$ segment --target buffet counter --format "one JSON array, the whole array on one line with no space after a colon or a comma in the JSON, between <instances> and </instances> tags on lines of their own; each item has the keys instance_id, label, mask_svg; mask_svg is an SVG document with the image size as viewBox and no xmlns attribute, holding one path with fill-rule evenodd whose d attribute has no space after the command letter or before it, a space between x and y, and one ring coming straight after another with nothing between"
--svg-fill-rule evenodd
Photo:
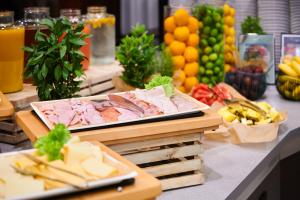
<instances>
[{"instance_id":1,"label":"buffet counter","mask_svg":"<svg viewBox=\"0 0 300 200\"><path fill-rule=\"evenodd\" d=\"M224 200L225 199L239 199L243 200L248 198L257 187L274 168L278 164L280 160L300 151L300 122L299 118L300 106L299 102L288 101L281 98L274 86L269 86L265 94L266 98L261 100L266 101L279 110L284 111L288 111L288 120L281 125L279 131L279 137L273 142L258 144L248 144L238 145L208 141L204 140L204 154L206 181L201 185L174 190L164 192L159 198L161 200L186 199Z\"/></svg>"}]
</instances>

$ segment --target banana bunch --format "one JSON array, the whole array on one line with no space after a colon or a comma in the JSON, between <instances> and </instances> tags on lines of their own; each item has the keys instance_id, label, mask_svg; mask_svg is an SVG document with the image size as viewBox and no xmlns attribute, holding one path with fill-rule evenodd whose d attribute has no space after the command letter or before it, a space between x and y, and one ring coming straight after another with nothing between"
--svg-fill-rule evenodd
<instances>
[{"instance_id":1,"label":"banana bunch","mask_svg":"<svg viewBox=\"0 0 300 200\"><path fill-rule=\"evenodd\" d=\"M241 123L245 125L252 125L269 124L269 123L281 121L283 118L281 114L276 109L266 102L250 102L258 107L259 107L259 111L253 107L246 106L242 104L234 104L223 107L218 111L218 114L222 116L227 122L236 123Z\"/></svg>"},{"instance_id":2,"label":"banana bunch","mask_svg":"<svg viewBox=\"0 0 300 200\"><path fill-rule=\"evenodd\" d=\"M278 64L280 65L278 66L281 72L289 76L296 77L300 77L300 58L299 56L295 56L293 57L289 55L288 55L284 57L282 63Z\"/></svg>"},{"instance_id":3,"label":"banana bunch","mask_svg":"<svg viewBox=\"0 0 300 200\"><path fill-rule=\"evenodd\" d=\"M277 79L277 90L278 88L280 94L286 98L289 99L299 101L300 99L300 56L288 56L290 55L283 57L282 63L278 66L280 70L284 75L279 75Z\"/></svg>"}]
</instances>

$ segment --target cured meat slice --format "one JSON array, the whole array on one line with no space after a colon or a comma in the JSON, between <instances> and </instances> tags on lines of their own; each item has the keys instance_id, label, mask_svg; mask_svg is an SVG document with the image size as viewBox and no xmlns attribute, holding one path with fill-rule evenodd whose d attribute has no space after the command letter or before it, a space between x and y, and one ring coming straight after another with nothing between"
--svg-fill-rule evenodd
<instances>
[{"instance_id":1,"label":"cured meat slice","mask_svg":"<svg viewBox=\"0 0 300 200\"><path fill-rule=\"evenodd\" d=\"M53 111L54 110L54 106L51 104L44 104L46 105L41 105L39 108L40 111L42 112L49 111Z\"/></svg>"},{"instance_id":2,"label":"cured meat slice","mask_svg":"<svg viewBox=\"0 0 300 200\"><path fill-rule=\"evenodd\" d=\"M69 125L75 116L76 112L75 114L75 111L71 110L57 110L58 123L62 123L66 125L66 126L70 126Z\"/></svg>"},{"instance_id":3,"label":"cured meat slice","mask_svg":"<svg viewBox=\"0 0 300 200\"><path fill-rule=\"evenodd\" d=\"M195 109L199 107L196 103L189 101L185 98L181 96L177 95L176 95L172 97L171 96L171 100L177 107L179 112L184 111L189 111Z\"/></svg>"},{"instance_id":4,"label":"cured meat slice","mask_svg":"<svg viewBox=\"0 0 300 200\"><path fill-rule=\"evenodd\" d=\"M136 113L127 109L116 107L115 109L121 114L118 116L118 120L120 121L124 121L138 119L139 117L140 116Z\"/></svg>"},{"instance_id":5,"label":"cured meat slice","mask_svg":"<svg viewBox=\"0 0 300 200\"><path fill-rule=\"evenodd\" d=\"M118 118L120 114L116 108L111 107L109 108L108 108L100 112L102 117L103 118L105 122L113 122L118 121Z\"/></svg>"}]
</instances>

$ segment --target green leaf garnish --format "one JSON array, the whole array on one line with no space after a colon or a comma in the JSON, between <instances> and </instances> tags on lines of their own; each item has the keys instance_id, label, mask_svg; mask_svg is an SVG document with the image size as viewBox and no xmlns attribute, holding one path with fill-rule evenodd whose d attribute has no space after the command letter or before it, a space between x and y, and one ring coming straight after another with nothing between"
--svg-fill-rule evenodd
<instances>
[{"instance_id":1,"label":"green leaf garnish","mask_svg":"<svg viewBox=\"0 0 300 200\"><path fill-rule=\"evenodd\" d=\"M60 153L61 149L68 141L71 137L70 133L66 127L62 124L58 124L47 134L49 135L40 138L35 142L34 147L36 148L39 155L47 155L49 161L58 160L63 158L62 154Z\"/></svg>"},{"instance_id":2,"label":"green leaf garnish","mask_svg":"<svg viewBox=\"0 0 300 200\"><path fill-rule=\"evenodd\" d=\"M158 76L154 76L152 80L147 84L145 84L145 88L149 90L150 89L160 86L162 86L164 89L166 96L171 97L173 94L174 96L174 87L172 82L172 78L167 76L163 76L157 75Z\"/></svg>"}]
</instances>

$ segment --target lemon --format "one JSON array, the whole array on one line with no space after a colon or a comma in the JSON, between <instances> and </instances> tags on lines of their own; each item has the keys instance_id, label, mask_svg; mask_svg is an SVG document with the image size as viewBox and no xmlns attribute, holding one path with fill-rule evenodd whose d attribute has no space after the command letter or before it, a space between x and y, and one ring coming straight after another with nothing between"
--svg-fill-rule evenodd
<instances>
[{"instance_id":1,"label":"lemon","mask_svg":"<svg viewBox=\"0 0 300 200\"><path fill-rule=\"evenodd\" d=\"M235 37L235 31L234 27L230 27L232 28L229 28L228 33L229 36Z\"/></svg>"},{"instance_id":2,"label":"lemon","mask_svg":"<svg viewBox=\"0 0 300 200\"><path fill-rule=\"evenodd\" d=\"M167 18L164 20L164 30L170 33L173 33L176 27L175 20L173 16L171 16Z\"/></svg>"},{"instance_id":3,"label":"lemon","mask_svg":"<svg viewBox=\"0 0 300 200\"><path fill-rule=\"evenodd\" d=\"M189 29L185 26L181 26L183 27L179 27L175 28L174 32L174 36L176 40L183 42L185 42L188 38L190 33Z\"/></svg>"},{"instance_id":4,"label":"lemon","mask_svg":"<svg viewBox=\"0 0 300 200\"><path fill-rule=\"evenodd\" d=\"M232 6L230 9L230 14L233 18L235 15L235 10Z\"/></svg>"},{"instance_id":5,"label":"lemon","mask_svg":"<svg viewBox=\"0 0 300 200\"><path fill-rule=\"evenodd\" d=\"M196 48L194 47L190 47L190 46L186 48L184 52L184 56L186 61L189 62L193 62L198 61L198 52Z\"/></svg>"},{"instance_id":6,"label":"lemon","mask_svg":"<svg viewBox=\"0 0 300 200\"><path fill-rule=\"evenodd\" d=\"M172 56L172 62L175 69L179 69L184 67L185 63L185 58L183 56L179 55L180 56Z\"/></svg>"},{"instance_id":7,"label":"lemon","mask_svg":"<svg viewBox=\"0 0 300 200\"><path fill-rule=\"evenodd\" d=\"M179 26L184 26L188 24L189 20L189 15L187 11L183 8L181 8L175 11L177 12L174 13L174 17L176 25Z\"/></svg>"},{"instance_id":8,"label":"lemon","mask_svg":"<svg viewBox=\"0 0 300 200\"><path fill-rule=\"evenodd\" d=\"M196 76L198 72L199 68L199 66L197 62L191 62L193 63L189 63L185 64L184 71L184 73L187 74L185 75L189 77L192 76Z\"/></svg>"},{"instance_id":9,"label":"lemon","mask_svg":"<svg viewBox=\"0 0 300 200\"><path fill-rule=\"evenodd\" d=\"M171 53L173 56L178 55L183 55L184 51L185 51L185 47L186 47L185 43L174 40L170 45L170 47L169 45Z\"/></svg>"}]
</instances>

